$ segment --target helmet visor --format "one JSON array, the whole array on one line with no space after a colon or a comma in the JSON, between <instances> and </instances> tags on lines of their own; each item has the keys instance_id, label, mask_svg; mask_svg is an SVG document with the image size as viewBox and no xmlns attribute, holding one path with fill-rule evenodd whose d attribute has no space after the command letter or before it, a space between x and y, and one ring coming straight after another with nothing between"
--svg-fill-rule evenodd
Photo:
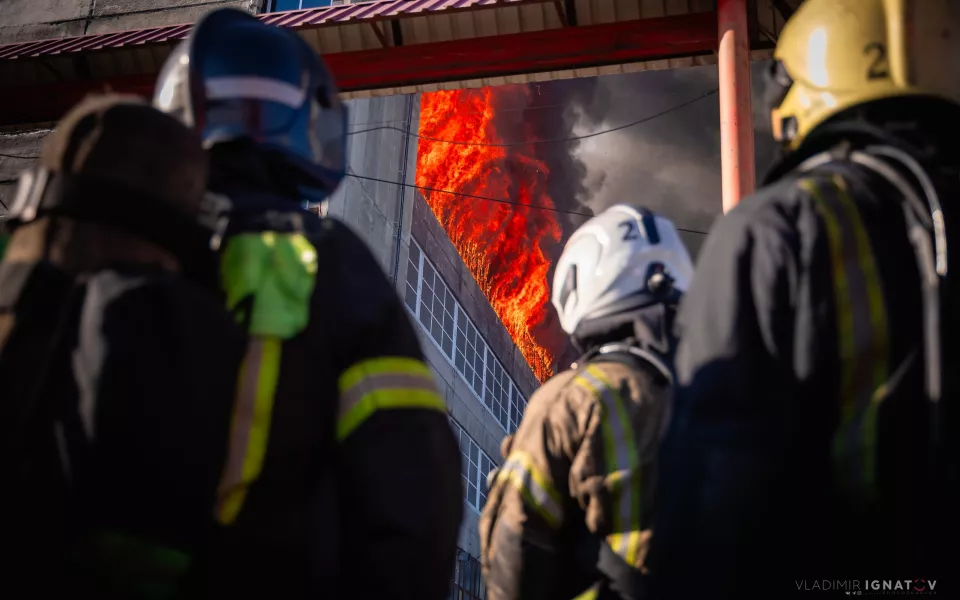
<instances>
[{"instance_id":1,"label":"helmet visor","mask_svg":"<svg viewBox=\"0 0 960 600\"><path fill-rule=\"evenodd\" d=\"M346 108L339 102L328 103L321 94L308 100L305 95L306 91L280 81L259 77L219 77L206 80L207 104L207 121L203 137L207 146L226 141L248 138L260 143L284 149L317 166L335 173L344 171L347 118Z\"/></svg>"},{"instance_id":2,"label":"helmet visor","mask_svg":"<svg viewBox=\"0 0 960 600\"><path fill-rule=\"evenodd\" d=\"M338 174L342 175L345 171L346 159L345 155L348 120L347 109L341 102L335 101L332 106L324 106L323 96L310 104L311 137L309 141L311 145L311 158L314 163L332 174Z\"/></svg>"}]
</instances>

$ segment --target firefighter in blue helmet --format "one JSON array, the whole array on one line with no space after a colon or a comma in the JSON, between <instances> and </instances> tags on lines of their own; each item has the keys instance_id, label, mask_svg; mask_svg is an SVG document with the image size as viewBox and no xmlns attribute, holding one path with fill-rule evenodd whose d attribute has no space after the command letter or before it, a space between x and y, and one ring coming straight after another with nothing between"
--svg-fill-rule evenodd
<instances>
[{"instance_id":1,"label":"firefighter in blue helmet","mask_svg":"<svg viewBox=\"0 0 960 600\"><path fill-rule=\"evenodd\" d=\"M459 452L448 423L445 405L424 362L418 339L392 286L368 248L349 228L333 219L323 219L303 209L303 202L317 203L332 194L344 176L346 113L327 67L300 37L236 10L224 9L209 13L168 59L156 87L154 105L200 131L211 158L210 199L223 205L227 223L221 247L220 281L228 307L247 328L250 345L238 380L232 442L222 476L216 515L222 531L198 578L219 596L440 599L447 596L462 509Z\"/></svg>"}]
</instances>

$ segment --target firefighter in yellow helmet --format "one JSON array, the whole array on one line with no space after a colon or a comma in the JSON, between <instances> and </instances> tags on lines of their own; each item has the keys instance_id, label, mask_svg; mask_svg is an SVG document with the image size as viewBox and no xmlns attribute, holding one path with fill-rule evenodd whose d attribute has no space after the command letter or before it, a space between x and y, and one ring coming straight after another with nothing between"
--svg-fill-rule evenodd
<instances>
[{"instance_id":1,"label":"firefighter in yellow helmet","mask_svg":"<svg viewBox=\"0 0 960 600\"><path fill-rule=\"evenodd\" d=\"M659 597L786 597L824 580L857 580L844 589L855 592L866 580L911 579L910 587L950 595L949 544L957 540L957 395L960 390L960 306L951 282L960 268L960 237L946 237L960 228L960 23L960 3L955 0L807 0L784 26L769 74L772 130L787 152L758 192L718 222L702 249L696 275L678 315L677 395L674 416L661 454L661 495L648 563Z\"/></svg>"}]
</instances>

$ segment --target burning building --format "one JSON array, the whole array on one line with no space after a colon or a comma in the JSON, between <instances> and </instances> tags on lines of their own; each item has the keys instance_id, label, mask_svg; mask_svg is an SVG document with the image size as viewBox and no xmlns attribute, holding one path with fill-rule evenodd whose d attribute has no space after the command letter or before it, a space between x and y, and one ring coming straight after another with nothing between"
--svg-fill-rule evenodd
<instances>
[{"instance_id":1,"label":"burning building","mask_svg":"<svg viewBox=\"0 0 960 600\"><path fill-rule=\"evenodd\" d=\"M428 203L447 233L466 265L539 380L543 381L551 375L556 354L538 339L537 332L545 323L550 294L547 278L552 261L547 253L559 244L562 232L546 185L549 174L546 164L535 157L530 146L505 146L494 125L497 101L505 95L530 93L525 85L499 89L491 88L446 91L424 94L421 100L420 131L416 180Z\"/></svg>"}]
</instances>

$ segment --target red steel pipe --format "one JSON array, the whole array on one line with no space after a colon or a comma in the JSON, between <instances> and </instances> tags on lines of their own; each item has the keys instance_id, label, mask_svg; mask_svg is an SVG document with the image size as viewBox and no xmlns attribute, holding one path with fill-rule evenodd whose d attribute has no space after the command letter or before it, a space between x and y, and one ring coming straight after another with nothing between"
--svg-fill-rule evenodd
<instances>
[{"instance_id":1,"label":"red steel pipe","mask_svg":"<svg viewBox=\"0 0 960 600\"><path fill-rule=\"evenodd\" d=\"M727 212L736 206L742 198L753 193L755 186L755 169L751 94L750 51L747 22L746 0L718 0L718 56L723 211Z\"/></svg>"}]
</instances>

